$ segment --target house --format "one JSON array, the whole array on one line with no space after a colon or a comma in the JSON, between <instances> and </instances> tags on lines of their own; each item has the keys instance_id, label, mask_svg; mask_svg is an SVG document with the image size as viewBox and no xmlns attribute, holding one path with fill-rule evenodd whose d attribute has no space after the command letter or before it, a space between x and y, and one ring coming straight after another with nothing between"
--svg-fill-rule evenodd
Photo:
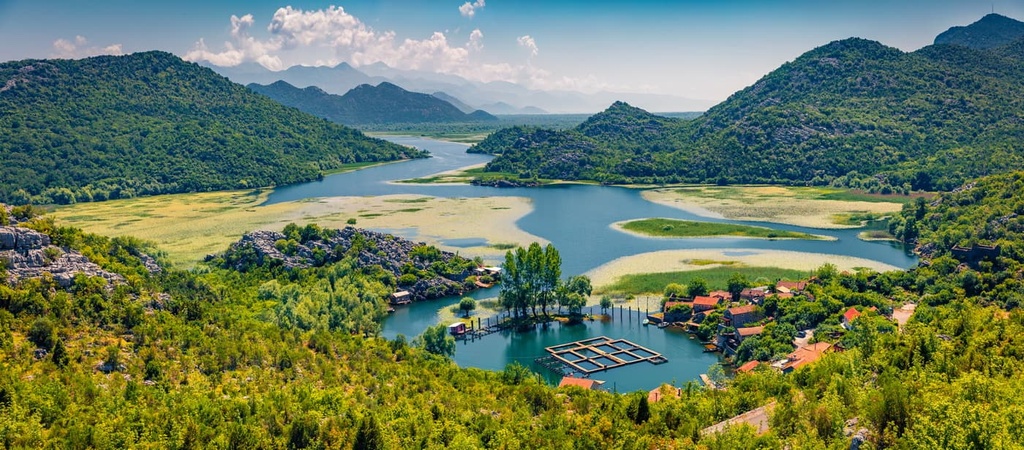
<instances>
[{"instance_id":1,"label":"house","mask_svg":"<svg viewBox=\"0 0 1024 450\"><path fill-rule=\"evenodd\" d=\"M708 311L715 309L718 305L723 304L724 298L715 296L696 296L693 301L692 306L695 313Z\"/></svg>"},{"instance_id":2,"label":"house","mask_svg":"<svg viewBox=\"0 0 1024 450\"><path fill-rule=\"evenodd\" d=\"M648 401L650 403L655 403L665 398L669 395L679 398L681 397L681 389L664 384L650 391L649 390Z\"/></svg>"},{"instance_id":3,"label":"house","mask_svg":"<svg viewBox=\"0 0 1024 450\"><path fill-rule=\"evenodd\" d=\"M752 322L756 322L763 319L763 315L755 305L746 305L744 306L734 307L726 310L723 317L724 317L726 324L735 327L739 327Z\"/></svg>"},{"instance_id":4,"label":"house","mask_svg":"<svg viewBox=\"0 0 1024 450\"><path fill-rule=\"evenodd\" d=\"M664 304L662 319L666 322L680 322L688 320L692 314L692 302L669 301ZM689 308L682 308L688 311L678 310L675 309L680 306Z\"/></svg>"},{"instance_id":5,"label":"house","mask_svg":"<svg viewBox=\"0 0 1024 450\"><path fill-rule=\"evenodd\" d=\"M764 299L768 292L768 288L765 286L762 287L748 288L743 289L740 294L740 299L756 303L758 303Z\"/></svg>"},{"instance_id":6,"label":"house","mask_svg":"<svg viewBox=\"0 0 1024 450\"><path fill-rule=\"evenodd\" d=\"M736 337L737 343L742 343L742 341L749 337L759 335L763 333L764 326L758 326L756 327L742 327L736 329Z\"/></svg>"},{"instance_id":7,"label":"house","mask_svg":"<svg viewBox=\"0 0 1024 450\"><path fill-rule=\"evenodd\" d=\"M724 301L732 301L732 295L729 291L717 290L716 291L712 291L707 295L710 297L716 297L720 298Z\"/></svg>"},{"instance_id":8,"label":"house","mask_svg":"<svg viewBox=\"0 0 1024 450\"><path fill-rule=\"evenodd\" d=\"M809 282L805 280L803 281L779 281L776 285L776 290L780 292L784 289L789 292L798 293L805 291Z\"/></svg>"},{"instance_id":9,"label":"house","mask_svg":"<svg viewBox=\"0 0 1024 450\"><path fill-rule=\"evenodd\" d=\"M393 305L404 305L412 303L412 298L410 292L403 290L392 293L390 297L390 303Z\"/></svg>"},{"instance_id":10,"label":"house","mask_svg":"<svg viewBox=\"0 0 1024 450\"><path fill-rule=\"evenodd\" d=\"M977 267L978 263L984 260L993 260L1000 255L1000 248L998 245L992 246L974 244L969 248L956 245L951 248L951 253L954 258L973 267Z\"/></svg>"},{"instance_id":11,"label":"house","mask_svg":"<svg viewBox=\"0 0 1024 450\"><path fill-rule=\"evenodd\" d=\"M748 373L753 371L761 362L754 360L746 363L737 368L736 371L738 373Z\"/></svg>"},{"instance_id":12,"label":"house","mask_svg":"<svg viewBox=\"0 0 1024 450\"><path fill-rule=\"evenodd\" d=\"M784 373L789 373L799 368L812 363L820 359L825 353L831 349L832 345L826 342L819 342L817 343L801 347L788 355L787 358L776 363L778 368Z\"/></svg>"},{"instance_id":13,"label":"house","mask_svg":"<svg viewBox=\"0 0 1024 450\"><path fill-rule=\"evenodd\" d=\"M595 390L605 382L602 381L566 376L561 379L558 387L574 386L589 390Z\"/></svg>"},{"instance_id":14,"label":"house","mask_svg":"<svg viewBox=\"0 0 1024 450\"><path fill-rule=\"evenodd\" d=\"M456 336L464 334L466 331L466 324L462 322L456 322L448 325L448 330L451 335Z\"/></svg>"},{"instance_id":15,"label":"house","mask_svg":"<svg viewBox=\"0 0 1024 450\"><path fill-rule=\"evenodd\" d=\"M841 322L842 326L847 329L851 329L853 321L862 314L853 307L850 307L843 315Z\"/></svg>"}]
</instances>

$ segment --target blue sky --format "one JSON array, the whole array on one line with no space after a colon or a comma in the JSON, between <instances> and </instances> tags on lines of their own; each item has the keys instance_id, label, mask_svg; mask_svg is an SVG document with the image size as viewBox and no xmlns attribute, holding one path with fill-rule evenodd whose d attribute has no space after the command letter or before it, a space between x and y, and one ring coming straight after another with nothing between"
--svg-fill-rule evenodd
<instances>
[{"instance_id":1,"label":"blue sky","mask_svg":"<svg viewBox=\"0 0 1024 450\"><path fill-rule=\"evenodd\" d=\"M224 66L253 61L275 69L297 64L311 65L349 62L356 66L380 61L399 68L455 74L479 81L510 81L541 89L605 90L662 93L718 101L806 51L831 41L853 36L868 38L909 51L930 44L936 35L951 26L971 24L990 11L1024 20L1024 0L969 1L965 0L659 1L606 2L602 1L420 0L364 1L170 1L0 0L0 60L57 57L80 57L103 53L121 53L160 49L194 60L207 60Z\"/></svg>"}]
</instances>

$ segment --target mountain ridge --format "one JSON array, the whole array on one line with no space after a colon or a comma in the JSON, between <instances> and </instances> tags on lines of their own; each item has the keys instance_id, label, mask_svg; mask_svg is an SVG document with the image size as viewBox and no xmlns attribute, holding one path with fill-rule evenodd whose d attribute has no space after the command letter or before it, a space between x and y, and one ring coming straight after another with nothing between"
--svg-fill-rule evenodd
<instances>
[{"instance_id":1,"label":"mountain ridge","mask_svg":"<svg viewBox=\"0 0 1024 450\"><path fill-rule=\"evenodd\" d=\"M317 179L325 172L349 163L425 156L420 151L389 143L280 105L250 91L209 70L165 52L153 51L120 56L101 56L77 60L25 60L0 64L0 127L8 131L0 135L0 156L6 163L0 169L0 200L18 203L66 203L153 194L247 188L295 183Z\"/></svg>"}]
</instances>

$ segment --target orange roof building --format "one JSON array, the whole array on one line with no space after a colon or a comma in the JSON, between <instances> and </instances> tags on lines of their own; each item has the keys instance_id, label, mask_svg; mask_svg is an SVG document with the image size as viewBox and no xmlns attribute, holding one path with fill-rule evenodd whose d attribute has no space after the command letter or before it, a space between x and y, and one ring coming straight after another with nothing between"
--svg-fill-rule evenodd
<instances>
[{"instance_id":1,"label":"orange roof building","mask_svg":"<svg viewBox=\"0 0 1024 450\"><path fill-rule=\"evenodd\" d=\"M781 367L783 373L787 373L814 362L820 359L827 351L831 349L832 345L826 342L819 342L817 343L801 347L788 355L786 361Z\"/></svg>"},{"instance_id":2,"label":"orange roof building","mask_svg":"<svg viewBox=\"0 0 1024 450\"><path fill-rule=\"evenodd\" d=\"M746 363L742 365L738 368L736 370L737 373L748 373L754 370L761 362L754 360Z\"/></svg>"},{"instance_id":3,"label":"orange roof building","mask_svg":"<svg viewBox=\"0 0 1024 450\"><path fill-rule=\"evenodd\" d=\"M851 307L843 314L842 323L843 326L848 329L852 326L852 322L862 314L853 307Z\"/></svg>"},{"instance_id":4,"label":"orange roof building","mask_svg":"<svg viewBox=\"0 0 1024 450\"><path fill-rule=\"evenodd\" d=\"M650 403L654 403L659 401L665 398L665 394L666 392L673 396L677 398L681 398L681 389L670 386L666 384L660 386L650 391L649 390L648 401Z\"/></svg>"},{"instance_id":5,"label":"orange roof building","mask_svg":"<svg viewBox=\"0 0 1024 450\"><path fill-rule=\"evenodd\" d=\"M604 383L602 381L580 378L566 376L562 378L559 384L559 387L571 386L575 386L590 390L594 389Z\"/></svg>"}]
</instances>

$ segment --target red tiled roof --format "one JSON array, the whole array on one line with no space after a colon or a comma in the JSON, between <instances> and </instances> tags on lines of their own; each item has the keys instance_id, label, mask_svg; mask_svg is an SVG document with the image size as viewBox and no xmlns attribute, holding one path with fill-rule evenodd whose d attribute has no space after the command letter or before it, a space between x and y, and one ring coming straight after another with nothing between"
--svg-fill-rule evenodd
<instances>
[{"instance_id":1,"label":"red tiled roof","mask_svg":"<svg viewBox=\"0 0 1024 450\"><path fill-rule=\"evenodd\" d=\"M736 371L739 373L746 373L751 371L755 369L759 365L759 361L753 360L755 361L750 361L740 366Z\"/></svg>"},{"instance_id":2,"label":"red tiled roof","mask_svg":"<svg viewBox=\"0 0 1024 450\"><path fill-rule=\"evenodd\" d=\"M825 352L831 348L831 344L826 342L819 342L814 344L798 348L787 356L791 360L782 367L785 369L790 368L795 369L814 362L821 358Z\"/></svg>"},{"instance_id":3,"label":"red tiled roof","mask_svg":"<svg viewBox=\"0 0 1024 450\"><path fill-rule=\"evenodd\" d=\"M710 297L719 297L723 299L730 299L732 298L732 294L728 291L716 290L717 291L712 291L707 295Z\"/></svg>"},{"instance_id":4,"label":"red tiled roof","mask_svg":"<svg viewBox=\"0 0 1024 450\"><path fill-rule=\"evenodd\" d=\"M696 296L693 301L693 305L709 306L713 307L718 305L721 301L719 298L710 296Z\"/></svg>"},{"instance_id":5,"label":"red tiled roof","mask_svg":"<svg viewBox=\"0 0 1024 450\"><path fill-rule=\"evenodd\" d=\"M559 387L570 386L576 386L580 387L584 389L592 389L598 382L595 380L579 378L571 377L563 377L560 382Z\"/></svg>"},{"instance_id":6,"label":"red tiled roof","mask_svg":"<svg viewBox=\"0 0 1024 450\"><path fill-rule=\"evenodd\" d=\"M663 311L667 312L668 311L673 307L679 305L690 304L690 302L678 301L667 301L663 307Z\"/></svg>"},{"instance_id":7,"label":"red tiled roof","mask_svg":"<svg viewBox=\"0 0 1024 450\"><path fill-rule=\"evenodd\" d=\"M793 290L801 291L806 289L808 281L780 281L775 285L778 287L784 287L788 289Z\"/></svg>"},{"instance_id":8,"label":"red tiled roof","mask_svg":"<svg viewBox=\"0 0 1024 450\"><path fill-rule=\"evenodd\" d=\"M758 326L756 327L745 327L737 328L736 331L738 335L746 337L749 336L758 335L762 333L764 328L763 326Z\"/></svg>"},{"instance_id":9,"label":"red tiled roof","mask_svg":"<svg viewBox=\"0 0 1024 450\"><path fill-rule=\"evenodd\" d=\"M862 314L853 307L851 307L842 315L848 323L852 322Z\"/></svg>"},{"instance_id":10,"label":"red tiled roof","mask_svg":"<svg viewBox=\"0 0 1024 450\"><path fill-rule=\"evenodd\" d=\"M781 299L793 298L794 294L791 292L778 292L770 295Z\"/></svg>"},{"instance_id":11,"label":"red tiled roof","mask_svg":"<svg viewBox=\"0 0 1024 450\"><path fill-rule=\"evenodd\" d=\"M727 310L731 315L737 315L751 313L756 310L756 305L746 305L744 306L735 307Z\"/></svg>"}]
</instances>

